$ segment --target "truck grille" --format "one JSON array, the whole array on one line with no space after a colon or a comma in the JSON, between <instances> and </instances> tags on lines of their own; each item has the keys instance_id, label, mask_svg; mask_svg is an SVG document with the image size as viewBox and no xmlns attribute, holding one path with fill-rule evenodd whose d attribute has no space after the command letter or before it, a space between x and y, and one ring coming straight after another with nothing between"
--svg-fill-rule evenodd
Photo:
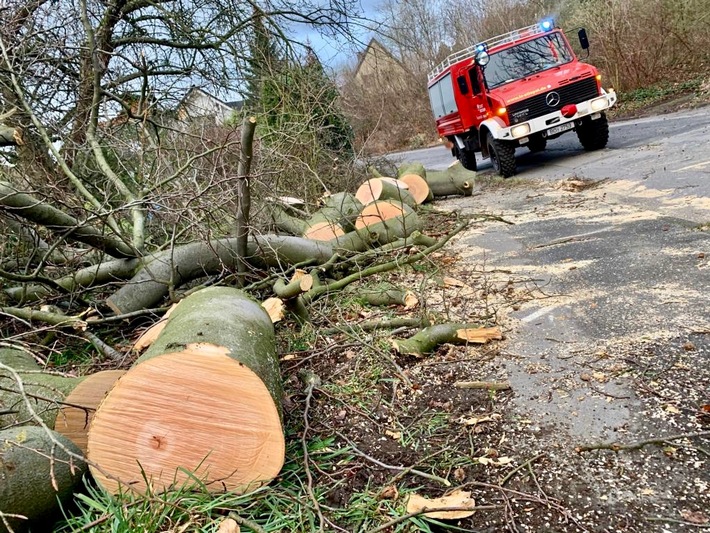
<instances>
[{"instance_id":1,"label":"truck grille","mask_svg":"<svg viewBox=\"0 0 710 533\"><path fill-rule=\"evenodd\" d=\"M545 115L553 111L558 110L564 105L580 103L599 95L597 83L595 77L591 77L580 81L554 89L508 106L508 115L510 119L510 124L512 125ZM559 102L553 106L548 105L547 98L551 92L556 92L559 96Z\"/></svg>"}]
</instances>

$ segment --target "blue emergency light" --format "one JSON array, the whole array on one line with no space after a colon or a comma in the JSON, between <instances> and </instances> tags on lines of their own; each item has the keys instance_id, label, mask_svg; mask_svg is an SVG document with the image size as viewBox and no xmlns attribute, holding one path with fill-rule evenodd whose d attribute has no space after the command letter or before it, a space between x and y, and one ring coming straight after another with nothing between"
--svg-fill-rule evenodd
<instances>
[{"instance_id":1,"label":"blue emergency light","mask_svg":"<svg viewBox=\"0 0 710 533\"><path fill-rule=\"evenodd\" d=\"M554 20L552 19L545 19L540 22L540 27L542 30L546 32L552 30L554 27Z\"/></svg>"}]
</instances>

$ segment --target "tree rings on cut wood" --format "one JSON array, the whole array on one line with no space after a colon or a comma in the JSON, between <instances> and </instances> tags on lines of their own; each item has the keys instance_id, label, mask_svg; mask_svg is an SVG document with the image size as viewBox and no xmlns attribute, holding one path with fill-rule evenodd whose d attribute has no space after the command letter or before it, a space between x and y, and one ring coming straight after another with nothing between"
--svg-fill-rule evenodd
<instances>
[{"instance_id":1,"label":"tree rings on cut wood","mask_svg":"<svg viewBox=\"0 0 710 533\"><path fill-rule=\"evenodd\" d=\"M54 430L68 438L81 449L82 453L86 454L88 429L97 408L108 392L120 377L125 374L126 370L108 370L98 372L87 377L76 386L66 397L54 423Z\"/></svg>"},{"instance_id":2,"label":"tree rings on cut wood","mask_svg":"<svg viewBox=\"0 0 710 533\"><path fill-rule=\"evenodd\" d=\"M346 233L339 224L328 221L320 221L322 222L317 222L307 228L303 234L304 237L311 240L328 241L335 239L344 235Z\"/></svg>"},{"instance_id":3,"label":"tree rings on cut wood","mask_svg":"<svg viewBox=\"0 0 710 533\"><path fill-rule=\"evenodd\" d=\"M385 201L376 201L366 206L356 221L355 226L359 232L369 232L371 239L382 244L388 243L408 236L417 230L421 229L421 222L415 211L411 207L396 201L387 200Z\"/></svg>"},{"instance_id":4,"label":"tree rings on cut wood","mask_svg":"<svg viewBox=\"0 0 710 533\"><path fill-rule=\"evenodd\" d=\"M409 191L417 204L421 204L425 202L433 200L433 194L426 180L417 174L405 174L399 179L401 181L409 186Z\"/></svg>"},{"instance_id":5,"label":"tree rings on cut wood","mask_svg":"<svg viewBox=\"0 0 710 533\"><path fill-rule=\"evenodd\" d=\"M365 206L378 200L385 200L390 199L402 202L414 207L416 203L409 191L399 186L394 179L376 178L372 178L363 183L356 192L355 197Z\"/></svg>"},{"instance_id":6,"label":"tree rings on cut wood","mask_svg":"<svg viewBox=\"0 0 710 533\"><path fill-rule=\"evenodd\" d=\"M130 487L142 493L147 489L146 481L158 491L198 478L214 492L225 491L246 492L271 481L279 472L284 462L285 440L281 423L281 384L272 322L264 308L242 291L224 287L211 287L196 292L185 298L170 316L163 332L127 373L118 381L97 410L89 432L88 453L94 478L110 493Z\"/></svg>"}]
</instances>

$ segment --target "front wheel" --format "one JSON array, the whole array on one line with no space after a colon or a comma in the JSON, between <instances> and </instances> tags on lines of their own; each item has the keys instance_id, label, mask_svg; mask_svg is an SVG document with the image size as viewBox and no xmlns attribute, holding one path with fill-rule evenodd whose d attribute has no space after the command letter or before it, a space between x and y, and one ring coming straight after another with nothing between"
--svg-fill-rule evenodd
<instances>
[{"instance_id":1,"label":"front wheel","mask_svg":"<svg viewBox=\"0 0 710 533\"><path fill-rule=\"evenodd\" d=\"M585 119L582 124L577 126L576 130L578 138L585 150L590 151L602 149L607 145L609 137L609 127L606 115L602 113L600 118L595 120Z\"/></svg>"},{"instance_id":2,"label":"front wheel","mask_svg":"<svg viewBox=\"0 0 710 533\"><path fill-rule=\"evenodd\" d=\"M477 164L474 151L470 150L463 148L465 149L457 149L457 155L458 159L463 167L467 170L472 171L477 171Z\"/></svg>"},{"instance_id":3,"label":"front wheel","mask_svg":"<svg viewBox=\"0 0 710 533\"><path fill-rule=\"evenodd\" d=\"M488 151L494 170L503 177L506 178L513 176L516 172L515 148L511 143L495 139L488 133L487 141Z\"/></svg>"}]
</instances>

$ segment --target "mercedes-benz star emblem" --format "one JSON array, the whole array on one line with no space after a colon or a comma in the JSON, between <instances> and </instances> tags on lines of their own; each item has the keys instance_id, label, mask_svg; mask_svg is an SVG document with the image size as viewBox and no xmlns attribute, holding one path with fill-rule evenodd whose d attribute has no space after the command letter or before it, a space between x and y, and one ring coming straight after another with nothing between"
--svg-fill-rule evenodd
<instances>
[{"instance_id":1,"label":"mercedes-benz star emblem","mask_svg":"<svg viewBox=\"0 0 710 533\"><path fill-rule=\"evenodd\" d=\"M560 95L557 92L553 91L546 95L546 104L550 107L555 107L560 103L561 99Z\"/></svg>"}]
</instances>

